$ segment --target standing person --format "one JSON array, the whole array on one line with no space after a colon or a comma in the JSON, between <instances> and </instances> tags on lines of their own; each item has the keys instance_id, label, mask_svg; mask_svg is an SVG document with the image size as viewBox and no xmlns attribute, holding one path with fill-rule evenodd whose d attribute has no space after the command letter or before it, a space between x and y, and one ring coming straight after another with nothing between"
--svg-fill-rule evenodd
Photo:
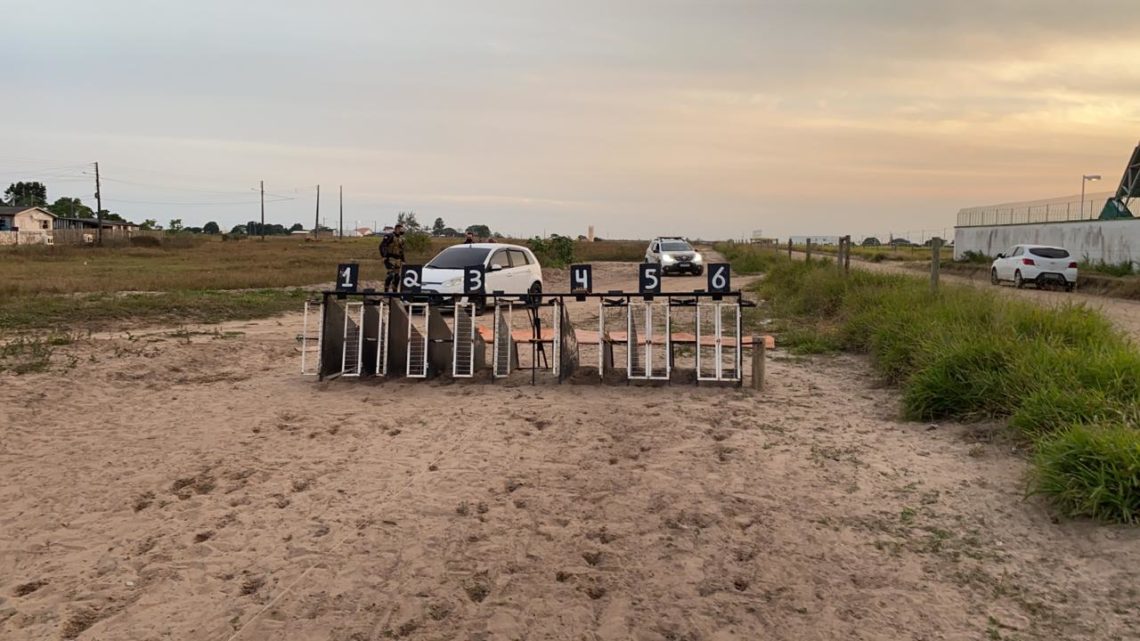
<instances>
[{"instance_id":1,"label":"standing person","mask_svg":"<svg viewBox=\"0 0 1140 641\"><path fill-rule=\"evenodd\" d=\"M398 292L400 288L400 273L405 257L405 251L404 228L402 224L397 224L391 233L385 235L379 246L379 250L387 272L384 287L384 292Z\"/></svg>"},{"instance_id":2,"label":"standing person","mask_svg":"<svg viewBox=\"0 0 1140 641\"><path fill-rule=\"evenodd\" d=\"M475 244L475 237L473 231L467 231L465 237L464 244Z\"/></svg>"}]
</instances>

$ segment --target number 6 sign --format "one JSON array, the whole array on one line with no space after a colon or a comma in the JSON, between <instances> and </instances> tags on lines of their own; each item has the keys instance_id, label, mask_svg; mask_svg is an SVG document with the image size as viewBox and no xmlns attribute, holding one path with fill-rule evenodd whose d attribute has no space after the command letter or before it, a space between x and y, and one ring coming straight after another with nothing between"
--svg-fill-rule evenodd
<instances>
[{"instance_id":1,"label":"number 6 sign","mask_svg":"<svg viewBox=\"0 0 1140 641\"><path fill-rule=\"evenodd\" d=\"M711 293L728 293L731 291L730 276L730 265L726 263L715 263L707 265L707 278L708 280L707 291Z\"/></svg>"},{"instance_id":2,"label":"number 6 sign","mask_svg":"<svg viewBox=\"0 0 1140 641\"><path fill-rule=\"evenodd\" d=\"M422 265L404 265L401 274L401 291L405 292L418 293L422 285Z\"/></svg>"}]
</instances>

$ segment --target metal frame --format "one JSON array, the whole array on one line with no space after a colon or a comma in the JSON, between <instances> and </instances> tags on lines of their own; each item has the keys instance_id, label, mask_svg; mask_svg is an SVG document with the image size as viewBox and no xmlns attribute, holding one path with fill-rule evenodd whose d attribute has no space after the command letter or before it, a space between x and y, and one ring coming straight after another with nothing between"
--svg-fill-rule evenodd
<instances>
[{"instance_id":1,"label":"metal frame","mask_svg":"<svg viewBox=\"0 0 1140 641\"><path fill-rule=\"evenodd\" d=\"M324 328L324 300L320 302L305 300L304 307L303 327L301 338L302 342L301 351L301 375L306 376L319 376L321 372L321 351ZM309 320L310 312L313 307L317 307L319 311L317 321L318 331L316 339L317 343L315 352L316 358L315 368L310 371L310 359L308 358L310 337L309 332Z\"/></svg>"},{"instance_id":2,"label":"metal frame","mask_svg":"<svg viewBox=\"0 0 1140 641\"><path fill-rule=\"evenodd\" d=\"M627 378L634 380L669 380L672 372L672 356L671 307L669 303L655 305L654 301L648 300L641 303L631 301L627 306ZM664 350L655 349L658 345L654 328L654 309L662 309L664 313ZM644 338L639 340L635 335L634 326L635 308L643 308ZM665 362L663 375L655 372L653 354L662 350ZM639 373L635 373L634 360L635 346L644 352L644 361Z\"/></svg>"},{"instance_id":3,"label":"metal frame","mask_svg":"<svg viewBox=\"0 0 1140 641\"><path fill-rule=\"evenodd\" d=\"M406 302L405 307L408 319L406 358L406 377L411 378L428 378L428 358L430 310L430 303L416 302ZM418 310L422 311L419 315L422 319L422 327L417 327L416 320ZM419 339L413 340L416 332L420 334Z\"/></svg>"},{"instance_id":4,"label":"metal frame","mask_svg":"<svg viewBox=\"0 0 1140 641\"><path fill-rule=\"evenodd\" d=\"M633 329L639 311L648 330L641 340L632 342L632 331L627 336L627 375L632 379L667 380L672 374L673 325L672 307L696 307L697 355L697 382L742 382L743 343L742 328L742 309L755 304L744 300L740 292L712 293L703 291L685 292L665 292L651 296L623 291L602 293L543 293L540 301L530 294L486 294L487 303L493 310L492 379L501 379L511 374L515 345L512 334L513 311L516 306L524 307L532 314L539 314L544 307L552 308L552 347L548 369L562 381L565 373L561 371L564 321L568 299L584 302L591 299L598 300L598 375L603 377L606 370L606 309L625 306L627 330ZM331 301L346 299L344 329L350 329L354 320L360 328L364 315L356 312L366 304L377 304L379 308L377 335L376 375L387 376L390 353L391 311L389 305L400 304L407 313L406 377L426 379L429 374L430 318L434 310L449 305L457 312L452 349L452 375L461 378L474 377L459 365L462 355L473 353L475 342L474 306L461 294L322 291L317 339L316 375L322 379L342 373L326 370L322 355ZM345 340L340 363L345 376L361 376L361 339L354 345ZM309 315L316 307L316 301L306 301L302 346L302 374L313 374ZM632 373L632 346L646 345L646 371L639 376ZM712 370L706 374L701 368L708 368L707 358L702 358L702 342L710 333L714 337ZM653 325L661 319L658 314L665 314L664 350L658 349L659 336ZM732 364L725 364L725 349L734 349ZM658 353L665 357L664 376L659 372ZM702 320L712 321L711 333L702 327ZM736 335L728 340L724 333L734 331ZM352 354L356 355L356 369L352 368ZM471 320L469 334L465 324L467 318ZM631 309L631 303L638 303L639 310Z\"/></svg>"},{"instance_id":5,"label":"metal frame","mask_svg":"<svg viewBox=\"0 0 1140 641\"><path fill-rule=\"evenodd\" d=\"M471 302L462 302L456 301L454 308L454 325L452 347L452 377L457 378L470 378L475 375L476 321L476 305ZM466 323L466 328L462 327L461 323Z\"/></svg>"},{"instance_id":6,"label":"metal frame","mask_svg":"<svg viewBox=\"0 0 1140 641\"><path fill-rule=\"evenodd\" d=\"M360 377L362 369L363 357L364 301L346 301L345 308L344 328L342 354L342 376L349 377Z\"/></svg>"}]
</instances>

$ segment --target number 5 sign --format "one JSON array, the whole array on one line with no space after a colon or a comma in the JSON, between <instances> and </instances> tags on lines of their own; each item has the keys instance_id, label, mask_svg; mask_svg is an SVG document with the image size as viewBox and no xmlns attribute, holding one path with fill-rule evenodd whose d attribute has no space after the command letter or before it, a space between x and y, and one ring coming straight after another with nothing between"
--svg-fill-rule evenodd
<instances>
[{"instance_id":1,"label":"number 5 sign","mask_svg":"<svg viewBox=\"0 0 1140 641\"><path fill-rule=\"evenodd\" d=\"M646 295L659 294L661 291L661 267L657 264L641 264L639 267L639 292Z\"/></svg>"},{"instance_id":2,"label":"number 5 sign","mask_svg":"<svg viewBox=\"0 0 1140 641\"><path fill-rule=\"evenodd\" d=\"M731 291L730 276L730 265L726 263L715 263L707 265L707 278L708 280L707 291L711 293L728 293Z\"/></svg>"},{"instance_id":3,"label":"number 5 sign","mask_svg":"<svg viewBox=\"0 0 1140 641\"><path fill-rule=\"evenodd\" d=\"M352 264L339 264L337 270L337 276L335 289L339 292L356 292L358 284L359 265L354 263Z\"/></svg>"}]
</instances>

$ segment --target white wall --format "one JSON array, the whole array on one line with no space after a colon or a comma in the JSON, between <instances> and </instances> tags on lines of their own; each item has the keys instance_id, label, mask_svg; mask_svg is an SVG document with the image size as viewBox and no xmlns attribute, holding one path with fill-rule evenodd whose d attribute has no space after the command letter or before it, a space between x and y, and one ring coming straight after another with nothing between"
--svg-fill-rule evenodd
<instances>
[{"instance_id":1,"label":"white wall","mask_svg":"<svg viewBox=\"0 0 1140 641\"><path fill-rule=\"evenodd\" d=\"M956 259L960 258L968 251L974 251L993 257L1017 244L1036 244L1066 247L1076 259L1115 264L1129 261L1140 264L1140 219L1110 221L1081 221L1053 223L968 227L956 227L954 253Z\"/></svg>"}]
</instances>

